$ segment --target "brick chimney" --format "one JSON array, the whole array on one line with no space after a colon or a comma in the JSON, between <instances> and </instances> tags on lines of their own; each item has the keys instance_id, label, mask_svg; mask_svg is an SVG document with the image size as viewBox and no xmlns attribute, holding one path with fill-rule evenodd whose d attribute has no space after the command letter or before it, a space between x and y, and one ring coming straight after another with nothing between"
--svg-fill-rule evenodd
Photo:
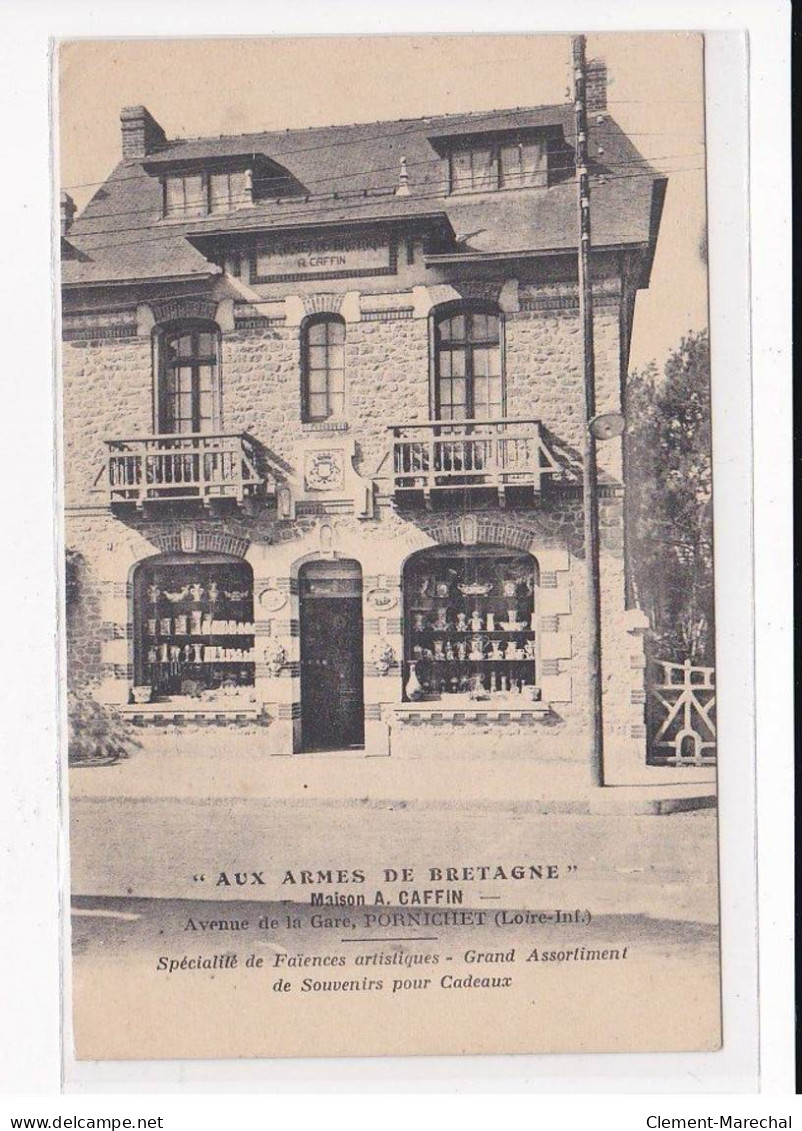
<instances>
[{"instance_id":1,"label":"brick chimney","mask_svg":"<svg viewBox=\"0 0 802 1131\"><path fill-rule=\"evenodd\" d=\"M163 129L144 106L125 107L121 110L122 154L125 159L141 159L160 146L166 143L167 139Z\"/></svg>"},{"instance_id":2,"label":"brick chimney","mask_svg":"<svg viewBox=\"0 0 802 1131\"><path fill-rule=\"evenodd\" d=\"M586 86L587 108L588 114L607 113L607 65L602 59L592 59L587 62L586 69Z\"/></svg>"},{"instance_id":3,"label":"brick chimney","mask_svg":"<svg viewBox=\"0 0 802 1131\"><path fill-rule=\"evenodd\" d=\"M77 210L73 198L66 192L62 191L60 195L60 213L61 235L66 236L70 230L74 216Z\"/></svg>"}]
</instances>

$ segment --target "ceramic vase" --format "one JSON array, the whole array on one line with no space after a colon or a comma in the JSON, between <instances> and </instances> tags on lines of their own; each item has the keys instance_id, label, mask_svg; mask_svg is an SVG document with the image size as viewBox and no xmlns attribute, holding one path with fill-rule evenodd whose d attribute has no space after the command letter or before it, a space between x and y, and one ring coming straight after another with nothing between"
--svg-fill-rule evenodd
<instances>
[{"instance_id":1,"label":"ceramic vase","mask_svg":"<svg viewBox=\"0 0 802 1131\"><path fill-rule=\"evenodd\" d=\"M414 661L409 663L409 673L405 689L405 693L408 700L413 701L420 699L422 695L423 689L417 675L416 664Z\"/></svg>"}]
</instances>

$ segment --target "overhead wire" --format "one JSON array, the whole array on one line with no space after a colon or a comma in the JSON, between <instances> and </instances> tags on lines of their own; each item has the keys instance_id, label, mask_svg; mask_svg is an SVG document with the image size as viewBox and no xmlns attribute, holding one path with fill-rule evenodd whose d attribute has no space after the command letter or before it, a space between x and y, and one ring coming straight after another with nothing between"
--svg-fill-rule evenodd
<instances>
[{"instance_id":1,"label":"overhead wire","mask_svg":"<svg viewBox=\"0 0 802 1131\"><path fill-rule=\"evenodd\" d=\"M89 252L178 239L199 239L216 237L221 234L213 229L206 231L196 228L190 231L183 230L187 225L186 220L177 230L158 233L142 239L120 240L105 244L87 243L83 246L78 246L78 250ZM330 214L330 206L282 213L281 221L298 216L308 219ZM645 177L656 179L657 174L649 173L602 175L596 179L597 184L615 181L641 179ZM366 216L364 221L378 223L396 220L416 220L416 214L411 212L390 216ZM331 223L338 223L344 213L365 205L365 200L339 201L339 216L332 218ZM437 192L417 194L413 200L454 200L454 195ZM705 165L670 169L669 175L690 172L705 172ZM230 228L223 234L227 236L252 235L254 228ZM265 234L282 229L278 223L263 228ZM145 225L117 231L140 231L149 230ZM93 235L102 235L106 232L100 232ZM463 199L467 194L459 194ZM91 233L86 239L92 239Z\"/></svg>"},{"instance_id":2,"label":"overhead wire","mask_svg":"<svg viewBox=\"0 0 802 1131\"><path fill-rule=\"evenodd\" d=\"M297 194L299 196L252 202L256 206L275 207L282 218L294 215L313 215L317 209L306 207L311 202L327 202L345 206L350 202L361 205L394 195L398 181L360 190L348 190L317 194ZM670 169L643 169L644 160L628 160L619 162L607 162L590 174L598 180L622 179L621 174L606 174L606 169L636 167L642 170L638 175L659 177L680 170ZM206 222L215 216L245 215L244 208L247 198L243 196L237 200L243 204L242 211L237 207L226 212L204 212L194 215L190 213L173 218L175 223L190 224L194 221ZM141 209L115 210L79 218L81 224L91 224L100 219L136 215L154 216L155 206ZM430 199L438 196L463 199L471 195L468 191L450 193L441 185L417 191L412 190L406 200ZM142 231L151 229L150 223L125 227L115 226L76 233L80 236L90 238L110 232ZM654 161L668 161L704 158L704 153L664 155L650 159ZM564 173L574 166L558 166L554 171ZM515 186L511 189L486 191L513 191L535 186ZM176 233L165 232L165 237ZM297 206L288 210L288 204Z\"/></svg>"},{"instance_id":3,"label":"overhead wire","mask_svg":"<svg viewBox=\"0 0 802 1131\"><path fill-rule=\"evenodd\" d=\"M91 233L77 233L77 249L88 253L103 250L181 239L194 239L211 238L219 234L212 229L206 232L201 228L185 231L186 226L192 227L190 220L184 220L171 231L163 230L140 239L116 240L110 243L99 244L92 242L95 237L104 235L107 231L126 232L150 231L150 225L138 225L126 228L111 228ZM333 199L329 196L327 206L286 210L275 216L281 221L298 217L312 219L331 214ZM331 219L336 223L345 212L350 212L381 200L381 196L361 197L354 199L341 199L336 200L338 216ZM448 194L438 187L437 191L413 193L403 199L413 201L434 200L465 201L471 194L466 193ZM661 177L659 172L650 170L637 173L599 174L593 178L597 184L625 180ZM397 217L365 217L366 222L373 220L378 223L390 219L415 219L415 212L399 213ZM667 175L689 172L705 172L705 165L668 169ZM232 228L224 232L226 236L246 235L253 234L253 228ZM264 228L266 233L280 229L278 223L272 223ZM207 214L195 219L207 221ZM397 199L389 192L387 198ZM253 218L264 220L264 216Z\"/></svg>"},{"instance_id":4,"label":"overhead wire","mask_svg":"<svg viewBox=\"0 0 802 1131\"><path fill-rule=\"evenodd\" d=\"M384 130L368 137L361 136L326 142L315 145L283 150L270 159L277 163L283 159L300 154L334 149L349 145L360 145L370 141L399 137L414 131L423 123L444 116L433 116L432 119L422 117L403 121L403 128L398 130ZM150 153L163 152L174 147L177 151L175 160L181 160L181 149L196 142L204 142L207 146L220 141L234 141L251 137L271 137L280 138L286 134L302 131L293 129L284 131L269 131L214 137L185 138L168 141L163 145L151 147ZM523 108L512 108L508 110L484 112L480 115L448 115L444 117L471 117L472 122L492 119L521 110ZM314 130L357 129L380 124L375 122L342 125L306 127L310 132ZM106 180L62 186L66 189L101 186ZM132 175L131 180L151 175L143 173ZM247 154L248 150L244 148L240 153L226 155L235 156ZM148 154L141 160L146 164ZM130 178L117 178L123 181Z\"/></svg>"},{"instance_id":5,"label":"overhead wire","mask_svg":"<svg viewBox=\"0 0 802 1131\"><path fill-rule=\"evenodd\" d=\"M423 123L435 120L440 117L469 117L472 123L494 119L528 109L516 107L508 110L489 111L475 114L422 117L404 121L404 128L399 130L383 131L368 137L355 137L321 143L316 145L283 150L274 157L266 156L277 163L288 157L352 145L360 145L369 141L400 137L413 132ZM140 163L146 163L150 153L164 152L169 149L176 149L176 160L180 162L182 148L202 141L208 146L223 140L235 142L238 138L280 137L287 133L301 132L303 127L297 130L253 132L242 134L176 139L159 146L154 146ZM633 132L620 130L628 137L663 136L685 136L676 131ZM371 122L329 127L322 126L304 127L309 130L354 129L379 124ZM109 178L100 181L68 184L60 186L66 191L74 189L105 186ZM606 113L602 122L591 122L591 132L609 124L618 126ZM116 178L116 183L151 177L149 173L136 173L129 176ZM248 153L247 147L237 153L211 156L240 156ZM571 104L556 104L571 109Z\"/></svg>"},{"instance_id":6,"label":"overhead wire","mask_svg":"<svg viewBox=\"0 0 802 1131\"><path fill-rule=\"evenodd\" d=\"M399 183L397 179L391 183L381 184L355 189L334 190L328 193L296 193L276 198L268 198L263 201L253 201L249 195L241 194L232 198L236 207L257 204L284 206L288 203L307 203L311 200L335 200L353 196L361 199L393 194ZM634 166L640 167L655 162L704 158L706 153L700 152L662 155L614 162L604 161L600 153L594 154L594 162L601 170ZM347 179L398 170L400 166L396 163L367 170L361 169L333 176L310 179L303 183L305 188L313 184L338 183ZM101 218L154 214L155 205L144 208L99 211L94 209L91 215L82 214L78 219L81 223L92 223ZM426 165L441 166L441 159L436 158L415 162L406 162L406 170ZM285 183L292 178L285 177L253 178L253 185L262 185L276 181ZM573 170L573 163L552 165L552 172L557 173ZM142 178L153 183L157 178L145 173ZM193 219L198 218L188 213L187 218ZM217 214L206 211L203 216ZM604 175L602 171L597 170L595 175ZM100 234L101 230L85 234ZM114 227L107 230L126 230ZM413 188L410 195L416 195ZM112 181L112 185L120 182Z\"/></svg>"}]
</instances>

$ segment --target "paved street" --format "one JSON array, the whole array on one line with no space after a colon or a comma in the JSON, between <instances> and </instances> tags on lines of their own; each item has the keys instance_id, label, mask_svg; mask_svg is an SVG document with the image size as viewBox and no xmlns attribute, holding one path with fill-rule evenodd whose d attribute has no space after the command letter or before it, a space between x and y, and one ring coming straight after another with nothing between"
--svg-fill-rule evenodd
<instances>
[{"instance_id":1,"label":"paved street","mask_svg":"<svg viewBox=\"0 0 802 1131\"><path fill-rule=\"evenodd\" d=\"M280 884L286 869L361 869L367 873L366 889L380 879L381 868L415 867L417 880L431 866L556 864L558 879L517 885L512 899L509 884L469 883L465 890L472 895L502 895L507 906L542 906L544 902L589 907L599 913L649 914L659 918L712 922L716 920L716 819L712 810L653 817L540 814L519 810L476 809L468 803L436 806L350 802L249 799L193 800L74 799L71 806L73 890L76 895L136 896L166 898L216 898L222 894L262 900L293 898L293 888ZM252 872L260 872L265 883L238 889L215 886L219 873Z\"/></svg>"},{"instance_id":2,"label":"paved street","mask_svg":"<svg viewBox=\"0 0 802 1131\"><path fill-rule=\"evenodd\" d=\"M274 757L256 753L249 735L183 734L179 737L142 733L143 747L113 765L70 768L70 793L73 798L190 799L198 800L233 798L341 801L456 804L533 808L551 813L593 809L648 811L648 802L657 799L703 800L707 804L715 803L715 767L687 768L642 766L628 773L625 786L609 774L610 789L591 788L586 758L552 759L537 757L531 738L520 734L496 743L466 735L443 751L424 738L404 756L378 757L346 750L296 756Z\"/></svg>"}]
</instances>

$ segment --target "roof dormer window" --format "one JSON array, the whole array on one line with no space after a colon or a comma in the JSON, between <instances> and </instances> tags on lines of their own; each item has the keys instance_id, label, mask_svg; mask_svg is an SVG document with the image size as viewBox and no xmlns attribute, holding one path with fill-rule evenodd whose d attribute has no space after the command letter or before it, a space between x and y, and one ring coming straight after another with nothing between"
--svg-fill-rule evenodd
<instances>
[{"instance_id":1,"label":"roof dormer window","mask_svg":"<svg viewBox=\"0 0 802 1131\"><path fill-rule=\"evenodd\" d=\"M181 176L171 176L165 179L164 204L164 216L169 217L190 217L203 215L208 211L205 191L204 178L201 173Z\"/></svg>"},{"instance_id":2,"label":"roof dormer window","mask_svg":"<svg viewBox=\"0 0 802 1131\"><path fill-rule=\"evenodd\" d=\"M212 173L209 178L209 211L214 213L229 211L246 206L252 203L251 176L249 169L240 171Z\"/></svg>"},{"instance_id":3,"label":"roof dormer window","mask_svg":"<svg viewBox=\"0 0 802 1131\"><path fill-rule=\"evenodd\" d=\"M228 212L251 205L253 201L251 188L252 180L249 169L227 171L198 171L170 174L164 177L164 217L169 218L188 218Z\"/></svg>"},{"instance_id":4,"label":"roof dormer window","mask_svg":"<svg viewBox=\"0 0 802 1131\"><path fill-rule=\"evenodd\" d=\"M547 148L543 140L505 140L460 146L449 153L449 184L451 193L472 193L514 188L546 187L548 183Z\"/></svg>"},{"instance_id":5,"label":"roof dormer window","mask_svg":"<svg viewBox=\"0 0 802 1131\"><path fill-rule=\"evenodd\" d=\"M303 195L308 191L288 170L263 153L249 152L200 154L186 151L191 147L187 145L176 145L177 152L155 155L142 163L146 174L159 178L162 188L162 217L176 220L229 213L280 198Z\"/></svg>"},{"instance_id":6,"label":"roof dormer window","mask_svg":"<svg viewBox=\"0 0 802 1131\"><path fill-rule=\"evenodd\" d=\"M547 186L547 170L546 147L541 143L527 142L501 144L498 149L499 161L499 188L507 188Z\"/></svg>"}]
</instances>

